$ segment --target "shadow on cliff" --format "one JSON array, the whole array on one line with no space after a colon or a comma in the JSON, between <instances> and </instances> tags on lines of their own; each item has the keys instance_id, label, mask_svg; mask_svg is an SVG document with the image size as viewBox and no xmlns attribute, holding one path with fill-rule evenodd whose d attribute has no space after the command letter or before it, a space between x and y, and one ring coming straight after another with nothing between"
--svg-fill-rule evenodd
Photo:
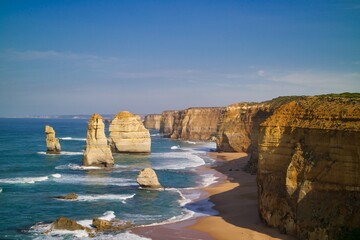
<instances>
[{"instance_id":1,"label":"shadow on cliff","mask_svg":"<svg viewBox=\"0 0 360 240\"><path fill-rule=\"evenodd\" d=\"M224 187L224 192L212 195L209 200L215 204L214 209L219 212L219 216L228 223L235 226L248 229L253 231L282 239L294 239L293 237L286 235L280 233L277 229L269 227L263 223L260 219L258 211L258 198L257 191L256 176L245 172L242 170L248 161L250 156L233 159L232 161L224 161L218 166L214 167L215 170L227 176L227 179L231 184L216 186L216 188L220 188ZM223 157L220 154L219 158Z\"/></svg>"}]
</instances>

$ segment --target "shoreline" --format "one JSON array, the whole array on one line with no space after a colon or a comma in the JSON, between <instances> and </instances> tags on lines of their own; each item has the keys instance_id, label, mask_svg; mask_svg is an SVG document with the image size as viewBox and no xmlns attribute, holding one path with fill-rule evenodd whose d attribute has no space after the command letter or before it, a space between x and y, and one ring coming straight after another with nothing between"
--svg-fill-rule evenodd
<instances>
[{"instance_id":1,"label":"shoreline","mask_svg":"<svg viewBox=\"0 0 360 240\"><path fill-rule=\"evenodd\" d=\"M178 222L160 225L150 226L146 226L134 228L131 232L140 236L150 238L155 240L160 239L191 239L204 240L219 239L223 240L242 239L251 239L258 240L267 239L271 240L276 239L282 239L291 240L296 238L287 235L281 234L278 230L265 225L259 218L258 211L256 176L247 173L242 170L248 160L248 155L245 153L223 153L211 152L207 155L215 161L213 166L204 166L198 169L201 172L212 172L217 178L217 183L199 189L202 193L200 198L194 201L202 201L207 199L214 204L213 209L219 213L212 216L197 216Z\"/></svg>"}]
</instances>

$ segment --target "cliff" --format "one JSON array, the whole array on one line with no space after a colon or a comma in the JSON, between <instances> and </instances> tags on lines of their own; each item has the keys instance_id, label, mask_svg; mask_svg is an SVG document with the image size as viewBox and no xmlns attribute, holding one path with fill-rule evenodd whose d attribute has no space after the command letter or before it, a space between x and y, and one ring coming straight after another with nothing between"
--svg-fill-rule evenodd
<instances>
[{"instance_id":1,"label":"cliff","mask_svg":"<svg viewBox=\"0 0 360 240\"><path fill-rule=\"evenodd\" d=\"M190 108L185 110L179 111L174 114L173 130L170 136L172 139L193 140L213 140L216 134L218 122L221 115L223 111L223 108Z\"/></svg>"},{"instance_id":2,"label":"cliff","mask_svg":"<svg viewBox=\"0 0 360 240\"><path fill-rule=\"evenodd\" d=\"M233 104L228 106L220 118L217 133L216 143L218 151L229 152L245 152L251 155L250 161L245 168L250 173L255 174L256 172L258 156L258 139L260 124L265 121L268 117L272 115L275 110L281 106L291 101L301 97L293 96L289 96L285 97L279 97L266 102L254 103L245 102Z\"/></svg>"},{"instance_id":3,"label":"cliff","mask_svg":"<svg viewBox=\"0 0 360 240\"><path fill-rule=\"evenodd\" d=\"M162 116L161 114L148 114L150 115L146 115L144 121L144 126L148 129L153 129L160 130L160 124Z\"/></svg>"},{"instance_id":4,"label":"cliff","mask_svg":"<svg viewBox=\"0 0 360 240\"><path fill-rule=\"evenodd\" d=\"M162 136L165 137L170 137L173 131L173 129L174 123L176 118L177 120L178 111L172 110L168 111L166 111L162 112L161 117L160 127L159 131Z\"/></svg>"},{"instance_id":5,"label":"cliff","mask_svg":"<svg viewBox=\"0 0 360 240\"><path fill-rule=\"evenodd\" d=\"M109 145L108 145L104 130L105 126L102 117L98 114L94 113L89 122L87 131L86 148L84 154L83 160L83 164L86 166L94 165L95 166L104 166L106 167L114 165L114 161Z\"/></svg>"},{"instance_id":6,"label":"cliff","mask_svg":"<svg viewBox=\"0 0 360 240\"><path fill-rule=\"evenodd\" d=\"M145 128L141 120L139 120L137 116L126 111L124 111L117 114L111 122L109 129L110 133L110 145L113 152L143 153L147 153L151 151L151 141L150 137L149 130Z\"/></svg>"},{"instance_id":7,"label":"cliff","mask_svg":"<svg viewBox=\"0 0 360 240\"><path fill-rule=\"evenodd\" d=\"M301 239L335 239L360 229L360 98L342 98L334 96L319 96L317 97L304 97L280 106L272 115L261 124L259 135L259 153L257 177L260 216L269 225L279 228L282 232L294 235Z\"/></svg>"},{"instance_id":8,"label":"cliff","mask_svg":"<svg viewBox=\"0 0 360 240\"><path fill-rule=\"evenodd\" d=\"M55 132L53 128L51 126L47 125L45 127L46 138L47 152L45 153L50 154L60 154L61 150L61 145L60 147L59 139L55 137Z\"/></svg>"}]
</instances>

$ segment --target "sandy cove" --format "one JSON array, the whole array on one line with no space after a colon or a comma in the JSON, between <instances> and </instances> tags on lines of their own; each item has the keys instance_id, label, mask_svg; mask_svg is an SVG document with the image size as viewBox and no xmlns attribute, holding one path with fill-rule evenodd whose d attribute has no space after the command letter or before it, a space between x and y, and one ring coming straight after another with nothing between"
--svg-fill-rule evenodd
<instances>
[{"instance_id":1,"label":"sandy cove","mask_svg":"<svg viewBox=\"0 0 360 240\"><path fill-rule=\"evenodd\" d=\"M210 216L187 220L171 224L137 228L132 231L139 235L151 238L155 240L162 239L178 239L207 240L211 239L228 240L250 240L295 239L293 237L279 233L277 229L271 228L262 223L259 217L258 210L257 188L255 175L250 175L242 170L248 160L247 154L243 153L214 153L209 153L210 157L217 161L217 166L210 168L216 171L216 176L219 177L217 184L204 188L205 192L203 198L210 197L210 201L215 204L214 209L220 213L215 216Z\"/></svg>"}]
</instances>

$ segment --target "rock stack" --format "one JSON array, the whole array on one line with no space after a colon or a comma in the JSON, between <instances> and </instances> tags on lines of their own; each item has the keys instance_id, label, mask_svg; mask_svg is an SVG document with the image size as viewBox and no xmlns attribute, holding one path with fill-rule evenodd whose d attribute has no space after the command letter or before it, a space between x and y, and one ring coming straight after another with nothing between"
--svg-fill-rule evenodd
<instances>
[{"instance_id":1,"label":"rock stack","mask_svg":"<svg viewBox=\"0 0 360 240\"><path fill-rule=\"evenodd\" d=\"M110 133L110 142L111 150L114 152L139 153L149 153L151 150L151 140L149 130L145 128L142 122L136 116L129 112L124 111L117 114L111 122L109 129Z\"/></svg>"},{"instance_id":2,"label":"rock stack","mask_svg":"<svg viewBox=\"0 0 360 240\"><path fill-rule=\"evenodd\" d=\"M138 175L136 181L137 179L137 183L142 187L147 188L162 188L162 187L158 180L156 172L151 168L144 168L146 169L141 170Z\"/></svg>"},{"instance_id":3,"label":"rock stack","mask_svg":"<svg viewBox=\"0 0 360 240\"><path fill-rule=\"evenodd\" d=\"M61 147L59 141L55 136L55 132L53 128L51 126L47 125L45 127L46 138L47 152L45 153L50 154L60 154L61 150Z\"/></svg>"},{"instance_id":4,"label":"rock stack","mask_svg":"<svg viewBox=\"0 0 360 240\"><path fill-rule=\"evenodd\" d=\"M94 113L89 121L87 133L86 147L83 159L83 164L86 166L104 166L106 167L114 165L114 161L109 145L108 145L104 130L105 126L101 115Z\"/></svg>"},{"instance_id":5,"label":"rock stack","mask_svg":"<svg viewBox=\"0 0 360 240\"><path fill-rule=\"evenodd\" d=\"M150 115L146 115L144 121L144 126L148 129L152 129L159 130L160 128L160 124L162 116L161 114L148 114Z\"/></svg>"}]
</instances>

